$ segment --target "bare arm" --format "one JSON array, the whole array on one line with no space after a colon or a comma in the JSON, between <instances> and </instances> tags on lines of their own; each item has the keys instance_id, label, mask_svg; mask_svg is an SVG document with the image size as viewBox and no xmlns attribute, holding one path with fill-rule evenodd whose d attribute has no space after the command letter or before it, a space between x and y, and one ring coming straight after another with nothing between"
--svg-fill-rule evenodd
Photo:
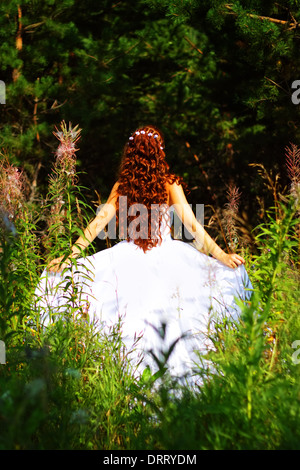
<instances>
[{"instance_id":1,"label":"bare arm","mask_svg":"<svg viewBox=\"0 0 300 470\"><path fill-rule=\"evenodd\" d=\"M175 183L169 185L169 202L171 206L173 206L176 212L189 232L193 235L202 248L202 249L206 254L210 254L215 258L227 266L234 268L241 264L245 264L245 260L238 254L226 254L214 241L205 230L201 224L197 220L194 213L189 205L183 190L182 186Z\"/></svg>"},{"instance_id":2,"label":"bare arm","mask_svg":"<svg viewBox=\"0 0 300 470\"><path fill-rule=\"evenodd\" d=\"M97 215L87 227L84 232L83 237L79 237L73 246L72 249L71 257L77 257L96 237L105 227L110 221L114 216L116 212L116 203L118 195L117 188L118 190L118 183L115 183L108 199L105 205L101 209Z\"/></svg>"},{"instance_id":3,"label":"bare arm","mask_svg":"<svg viewBox=\"0 0 300 470\"><path fill-rule=\"evenodd\" d=\"M116 205L118 194L117 190L118 188L118 183L115 183L110 194L109 198L95 218L91 221L84 231L83 236L79 237L72 247L70 256L62 263L64 256L53 260L48 264L48 269L52 271L60 271L64 269L68 264L68 258L77 258L82 252L96 237L105 227L110 221L114 216L116 212Z\"/></svg>"}]
</instances>

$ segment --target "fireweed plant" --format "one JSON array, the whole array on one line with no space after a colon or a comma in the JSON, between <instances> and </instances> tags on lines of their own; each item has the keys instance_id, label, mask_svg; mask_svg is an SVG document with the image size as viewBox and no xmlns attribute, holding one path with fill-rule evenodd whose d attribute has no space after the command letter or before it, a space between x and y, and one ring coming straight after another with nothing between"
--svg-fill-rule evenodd
<instances>
[{"instance_id":1,"label":"fireweed plant","mask_svg":"<svg viewBox=\"0 0 300 470\"><path fill-rule=\"evenodd\" d=\"M261 167L260 173L274 197L274 207L266 211L264 220L253 232L254 250L245 250L247 267L254 289L250 302L240 303L241 317L235 323L220 319L210 337L214 348L205 355L200 355L195 367L200 385L194 388L169 380L167 373L170 350L164 351L157 360L161 371L155 376L148 368L140 378L131 365L131 351L125 351L122 342L122 318L104 335L99 326L88 321L88 311L80 301L80 288L74 280L76 272L80 267L75 259L65 272L66 304L63 314L47 311L52 321L44 328L41 313L35 303L34 290L42 271L50 260L62 255L68 256L74 239L83 233L83 229L93 212L83 197L76 168L76 152L81 130L63 122L54 133L59 142L45 200L29 201L26 174L9 163L9 158L3 156L0 166L0 334L6 348L6 364L0 364L0 449L179 449L299 449L300 435L300 365L299 352L295 346L300 339L299 301L299 149L293 145L286 149L287 174L291 177L288 192L279 191L279 175L274 179ZM228 188L228 202L221 218L226 246L242 247L237 226L240 194L235 186ZM213 364L209 370L204 364ZM87 253L94 252L91 246Z\"/></svg>"},{"instance_id":2,"label":"fireweed plant","mask_svg":"<svg viewBox=\"0 0 300 470\"><path fill-rule=\"evenodd\" d=\"M1 162L1 233L0 274L1 339L6 345L6 364L0 368L0 428L7 430L0 434L0 449L22 448L107 448L126 444L127 434L123 433L124 423L128 422L128 429L134 430L142 421L141 411L133 412L130 388L133 382L133 372L130 368L129 352L125 352L120 336L121 320L104 335L87 321L86 310L80 300L80 288L74 280L77 268L77 261L72 259L71 268L65 271L65 282L61 288L66 289L64 315L41 311L36 305L35 289L40 275L49 261L63 253L67 257L75 238L83 234L82 229L92 212L81 193L82 188L77 184L75 145L79 138L79 130L63 122L55 134L59 141L52 172L49 178L49 188L45 200L39 202L39 209L31 207L26 197L24 174L5 161ZM45 314L53 320L47 328L42 327L42 321ZM36 237L46 222L47 226L39 244Z\"/></svg>"},{"instance_id":3,"label":"fireweed plant","mask_svg":"<svg viewBox=\"0 0 300 470\"><path fill-rule=\"evenodd\" d=\"M68 257L75 238L83 234L83 230L84 226L87 222L88 212L90 208L84 199L82 192L84 188L78 185L78 175L76 171L76 144L79 140L81 131L78 126L72 127L70 122L68 127L63 120L59 129L55 130L54 135L58 139L59 143L55 153L55 159L52 171L49 177L49 183L48 192L44 206L46 215L47 232L43 238L43 245L46 253L45 262L45 267L51 259L64 255L63 262ZM78 314L84 316L85 306L80 300L79 287L74 280L77 266L76 260L73 259L69 270L64 270L65 279L57 289L66 291L65 298L67 310L65 311L66 316L71 315L72 318ZM51 317L52 313L51 308L43 313Z\"/></svg>"},{"instance_id":4,"label":"fireweed plant","mask_svg":"<svg viewBox=\"0 0 300 470\"><path fill-rule=\"evenodd\" d=\"M1 245L0 262L0 276L1 280L0 289L0 323L1 339L5 340L8 335L15 335L20 327L22 328L27 320L27 316L32 294L38 278L36 268L38 257L38 242L35 234L36 210L31 205L26 203L26 195L28 191L28 182L24 172L10 164L7 155L1 155L0 170L0 241Z\"/></svg>"}]
</instances>

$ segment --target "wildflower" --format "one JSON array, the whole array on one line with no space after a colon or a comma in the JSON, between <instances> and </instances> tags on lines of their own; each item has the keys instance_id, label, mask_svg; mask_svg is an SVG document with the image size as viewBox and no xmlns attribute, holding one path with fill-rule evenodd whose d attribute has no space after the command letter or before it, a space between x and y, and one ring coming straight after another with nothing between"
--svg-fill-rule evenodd
<instances>
[{"instance_id":1,"label":"wildflower","mask_svg":"<svg viewBox=\"0 0 300 470\"><path fill-rule=\"evenodd\" d=\"M287 172L291 182L290 193L294 200L296 208L300 211L300 149L294 144L290 144L290 147L286 147L286 164Z\"/></svg>"},{"instance_id":2,"label":"wildflower","mask_svg":"<svg viewBox=\"0 0 300 470\"><path fill-rule=\"evenodd\" d=\"M241 195L238 188L234 185L230 184L227 191L227 197L228 203L226 203L225 208L223 220L226 230L227 235L229 240L229 245L231 249L235 250L238 242L237 230L235 222L238 212L239 204Z\"/></svg>"},{"instance_id":3,"label":"wildflower","mask_svg":"<svg viewBox=\"0 0 300 470\"><path fill-rule=\"evenodd\" d=\"M48 226L60 226L56 230L60 233L64 231L63 221L67 214L67 208L65 198L68 190L65 188L69 188L76 183L76 153L78 150L76 144L80 137L81 129L78 129L78 124L73 128L71 123L67 126L64 120L62 121L59 130L57 127L53 133L58 140L59 144L55 152L56 159L54 163L53 171L49 178L49 195L51 195L51 207L48 220Z\"/></svg>"},{"instance_id":4,"label":"wildflower","mask_svg":"<svg viewBox=\"0 0 300 470\"><path fill-rule=\"evenodd\" d=\"M0 211L2 215L2 219L4 220L4 215L6 215L5 221L6 220L11 222L15 218L17 213L22 209L24 203L25 197L26 179L24 173L17 168L10 164L8 160L5 157L0 163Z\"/></svg>"},{"instance_id":5,"label":"wildflower","mask_svg":"<svg viewBox=\"0 0 300 470\"><path fill-rule=\"evenodd\" d=\"M80 139L80 135L81 129L78 129L78 124L73 128L70 122L68 129L65 121L61 121L61 131L56 128L56 132L52 132L60 142L58 147L55 153L56 157L56 162L55 166L65 172L67 176L75 177L76 157L76 153L78 150L76 147L76 142Z\"/></svg>"},{"instance_id":6,"label":"wildflower","mask_svg":"<svg viewBox=\"0 0 300 470\"><path fill-rule=\"evenodd\" d=\"M64 143L64 142L60 144L56 152L57 157L60 159L65 156L68 155L74 155L75 151L76 151L75 146L76 145L72 142L68 142Z\"/></svg>"}]
</instances>

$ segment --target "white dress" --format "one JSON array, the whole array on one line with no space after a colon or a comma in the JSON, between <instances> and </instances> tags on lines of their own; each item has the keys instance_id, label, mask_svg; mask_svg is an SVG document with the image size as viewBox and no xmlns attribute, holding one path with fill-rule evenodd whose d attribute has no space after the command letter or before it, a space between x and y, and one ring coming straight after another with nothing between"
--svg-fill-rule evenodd
<instances>
[{"instance_id":1,"label":"white dress","mask_svg":"<svg viewBox=\"0 0 300 470\"><path fill-rule=\"evenodd\" d=\"M252 287L244 265L234 269L227 267L220 262L198 251L195 247L182 241L172 239L169 226L162 230L163 242L145 253L132 242L122 241L112 247L99 252L94 255L77 260L77 268L73 278L81 293L78 304L88 311L89 320L96 323L98 328L106 332L121 318L122 326L121 330L123 342L129 352L135 344L135 350L128 356L139 374L148 364L154 373L158 368L157 363L153 358L153 354L159 358L175 344L167 363L171 375L178 377L191 376L198 361L198 353L204 353L212 346L209 337L209 332L213 330L215 322L225 317L236 320L240 312L235 300L249 298ZM44 270L36 290L39 305L45 324L49 323L49 312L64 312L70 288L64 291L63 286L71 271L64 274L50 273ZM135 343L136 337L141 337L139 341Z\"/></svg>"}]
</instances>

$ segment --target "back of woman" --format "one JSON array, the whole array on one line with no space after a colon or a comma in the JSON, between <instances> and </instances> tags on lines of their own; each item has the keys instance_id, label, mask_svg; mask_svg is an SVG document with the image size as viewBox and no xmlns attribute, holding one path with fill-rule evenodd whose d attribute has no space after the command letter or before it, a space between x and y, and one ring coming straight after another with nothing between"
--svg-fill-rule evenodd
<instances>
[{"instance_id":1,"label":"back of woman","mask_svg":"<svg viewBox=\"0 0 300 470\"><path fill-rule=\"evenodd\" d=\"M112 190L107 202L72 248L70 258L78 257L76 274L74 278L79 294L78 309L82 309L83 305L90 321L95 321L102 332L108 331L121 317L123 342L130 352L137 336L141 337L132 359L141 373L148 364L155 373L158 364L152 358L160 356L162 351L172 350L168 363L171 374L178 377L188 376L192 381L193 369L197 367L198 354L205 353L212 345L208 334L221 318L236 319L240 313L235 298L246 299L250 294L251 284L244 266L244 259L236 253L227 254L215 243L197 220L186 199L182 179L171 173L166 158L162 133L152 126L144 126L135 131L127 140L123 152L118 179ZM54 261L43 274L36 292L39 297L39 303L48 321L55 321L52 312L54 307L58 315L65 315L67 310L65 278L70 275L67 262L62 257ZM121 241L112 247L87 257L83 256L83 250L112 219L117 216ZM169 205L172 205L188 231L193 234L201 251L186 243L174 239L164 229L170 230ZM86 270L93 274L87 281Z\"/></svg>"},{"instance_id":2,"label":"back of woman","mask_svg":"<svg viewBox=\"0 0 300 470\"><path fill-rule=\"evenodd\" d=\"M128 240L133 240L136 245L142 248L145 252L161 242L161 235L160 228L164 219L168 217L169 193L169 184L182 184L182 179L171 173L164 151L164 139L161 131L152 126L144 126L133 133L130 137L124 148L118 179L118 192L120 197L117 203L117 212L123 212L127 210L126 227L120 235Z\"/></svg>"}]
</instances>

